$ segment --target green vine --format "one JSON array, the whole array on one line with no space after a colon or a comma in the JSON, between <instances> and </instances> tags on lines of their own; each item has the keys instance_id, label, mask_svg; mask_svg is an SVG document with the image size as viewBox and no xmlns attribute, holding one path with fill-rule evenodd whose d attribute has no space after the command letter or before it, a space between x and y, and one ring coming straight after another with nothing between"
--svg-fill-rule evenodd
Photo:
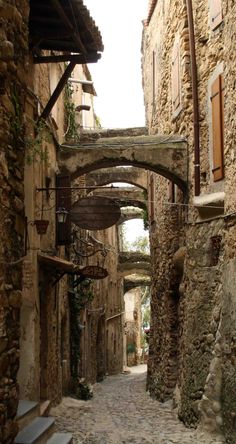
<instances>
[{"instance_id":1,"label":"green vine","mask_svg":"<svg viewBox=\"0 0 236 444\"><path fill-rule=\"evenodd\" d=\"M95 123L97 128L102 128L101 122L99 117L95 114Z\"/></svg>"},{"instance_id":2,"label":"green vine","mask_svg":"<svg viewBox=\"0 0 236 444\"><path fill-rule=\"evenodd\" d=\"M78 133L79 126L76 120L76 114L75 105L72 99L73 91L73 86L69 83L67 83L65 87L64 97L65 115L65 134L66 140L69 140L74 142L78 142L79 140L79 131Z\"/></svg>"},{"instance_id":3,"label":"green vine","mask_svg":"<svg viewBox=\"0 0 236 444\"><path fill-rule=\"evenodd\" d=\"M136 347L134 343L129 343L131 344L127 344L127 352L128 354L135 353L136 349Z\"/></svg>"},{"instance_id":4,"label":"green vine","mask_svg":"<svg viewBox=\"0 0 236 444\"><path fill-rule=\"evenodd\" d=\"M44 161L48 162L48 148L46 144L51 142L52 138L46 123L45 120L41 119L37 122L33 122L32 135L26 137L26 129L23 122L22 105L21 107L20 93L13 86L11 93L11 100L13 105L14 111L10 117L11 131L13 141L14 145L18 148L24 146L26 150L25 156L27 164L31 164L35 161Z\"/></svg>"},{"instance_id":5,"label":"green vine","mask_svg":"<svg viewBox=\"0 0 236 444\"><path fill-rule=\"evenodd\" d=\"M52 143L52 137L50 133L45 120L41 119L39 121L34 123L33 133L36 136L26 137L26 160L29 165L36 161L45 161L48 165L49 161L48 148L47 143Z\"/></svg>"},{"instance_id":6,"label":"green vine","mask_svg":"<svg viewBox=\"0 0 236 444\"><path fill-rule=\"evenodd\" d=\"M147 230L149 229L149 221L147 208L143 209L143 221L144 229Z\"/></svg>"},{"instance_id":7,"label":"green vine","mask_svg":"<svg viewBox=\"0 0 236 444\"><path fill-rule=\"evenodd\" d=\"M77 291L70 292L70 296L69 300L70 306L71 332L71 374L73 382L74 389L76 390L78 385L78 367L80 355L80 343L81 331L83 327L80 323L80 314L87 304L93 300L94 296L90 288L92 280L86 279L77 287Z\"/></svg>"},{"instance_id":8,"label":"green vine","mask_svg":"<svg viewBox=\"0 0 236 444\"><path fill-rule=\"evenodd\" d=\"M14 113L12 113L10 117L11 133L14 145L18 147L24 143L24 131L25 129L23 123L23 116L21 104L20 99L20 95L18 91L17 91L15 87L13 87L11 91L11 101L14 109Z\"/></svg>"}]
</instances>

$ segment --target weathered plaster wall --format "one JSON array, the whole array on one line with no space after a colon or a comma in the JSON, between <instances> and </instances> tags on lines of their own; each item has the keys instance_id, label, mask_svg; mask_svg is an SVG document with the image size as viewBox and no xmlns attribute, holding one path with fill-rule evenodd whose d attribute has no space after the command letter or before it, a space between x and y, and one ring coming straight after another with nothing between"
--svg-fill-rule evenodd
<instances>
[{"instance_id":1,"label":"weathered plaster wall","mask_svg":"<svg viewBox=\"0 0 236 444\"><path fill-rule=\"evenodd\" d=\"M33 65L31 62L30 67L31 76L28 83L25 109L26 137L28 141L24 169L25 213L27 217L25 245L25 255L23 271L23 292L20 322L21 326L20 365L18 376L20 398L38 401L42 399L49 399L54 402L58 402L61 398L63 390L67 390L69 381L70 355L67 289L68 290L67 278L62 279L55 287L54 285L57 275L53 269L49 270L38 263L38 252L43 252L49 256L68 257L65 248L56 245L56 219L55 214L56 196L54 191L37 191L37 188L46 187L55 187L55 177L58 172L57 159L57 148L54 142L53 135L60 141L63 137L64 129L64 99L62 93L52 112L53 119L48 119L47 126L43 125L35 128L38 117L49 99L52 90L60 78L63 70L62 66L57 65L55 69L46 65ZM38 235L34 220L48 220L48 226L46 234Z\"/></svg>"},{"instance_id":2,"label":"weathered plaster wall","mask_svg":"<svg viewBox=\"0 0 236 444\"><path fill-rule=\"evenodd\" d=\"M131 290L124 295L125 307L125 326L126 344L127 364L129 366L140 364L142 352L141 335L141 325L142 321L141 306L141 297L142 297L140 287L135 289Z\"/></svg>"},{"instance_id":3,"label":"weathered plaster wall","mask_svg":"<svg viewBox=\"0 0 236 444\"><path fill-rule=\"evenodd\" d=\"M117 227L113 226L105 230L101 230L90 233L107 248L107 253L106 258L99 253L89 259L89 264L104 267L108 272L108 277L101 280L94 280L91 289L93 296L93 300L87 304L85 309L81 315L81 322L85 327L81 332L81 338L80 345L81 349L80 368L80 376L85 377L88 381L93 383L99 380L102 380L106 373L111 374L115 374L121 372L123 368L123 326L124 322L123 317L124 306L123 295L123 280L119 277L118 270L118 250ZM82 236L86 235L83 232Z\"/></svg>"}]
</instances>

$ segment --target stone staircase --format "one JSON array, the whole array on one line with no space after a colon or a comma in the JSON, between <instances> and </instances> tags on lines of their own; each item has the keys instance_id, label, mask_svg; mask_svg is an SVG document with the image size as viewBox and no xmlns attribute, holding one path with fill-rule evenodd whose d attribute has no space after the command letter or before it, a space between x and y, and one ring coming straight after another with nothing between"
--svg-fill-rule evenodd
<instances>
[{"instance_id":1,"label":"stone staircase","mask_svg":"<svg viewBox=\"0 0 236 444\"><path fill-rule=\"evenodd\" d=\"M55 419L49 416L45 416L48 412L50 404L49 402L44 402L41 406L36 402L25 400L20 400L19 402L17 414L17 420L19 428L19 432L15 439L15 444L70 444L73 442L72 433L59 433L55 432Z\"/></svg>"}]
</instances>

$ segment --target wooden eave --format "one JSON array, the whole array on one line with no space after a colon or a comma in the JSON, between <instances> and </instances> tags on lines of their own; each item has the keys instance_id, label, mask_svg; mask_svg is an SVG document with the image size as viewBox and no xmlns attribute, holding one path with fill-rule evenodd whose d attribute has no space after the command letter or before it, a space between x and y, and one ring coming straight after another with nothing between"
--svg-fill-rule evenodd
<instances>
[{"instance_id":1,"label":"wooden eave","mask_svg":"<svg viewBox=\"0 0 236 444\"><path fill-rule=\"evenodd\" d=\"M66 274L74 274L79 273L79 266L74 264L73 262L67 261L63 259L56 256L52 256L41 253L38 253L38 261L40 265L48 269L49 269L52 274L59 274L57 273Z\"/></svg>"},{"instance_id":2,"label":"wooden eave","mask_svg":"<svg viewBox=\"0 0 236 444\"><path fill-rule=\"evenodd\" d=\"M30 0L29 33L29 42L34 56L40 56L41 50L49 50L64 53L82 54L85 58L84 64L86 62L86 55L96 54L103 51L103 44L101 35L87 8L83 4L83 0Z\"/></svg>"},{"instance_id":3,"label":"wooden eave","mask_svg":"<svg viewBox=\"0 0 236 444\"><path fill-rule=\"evenodd\" d=\"M156 6L157 2L157 0L149 0L148 15L146 20L145 23L146 27L150 22L151 18Z\"/></svg>"}]
</instances>

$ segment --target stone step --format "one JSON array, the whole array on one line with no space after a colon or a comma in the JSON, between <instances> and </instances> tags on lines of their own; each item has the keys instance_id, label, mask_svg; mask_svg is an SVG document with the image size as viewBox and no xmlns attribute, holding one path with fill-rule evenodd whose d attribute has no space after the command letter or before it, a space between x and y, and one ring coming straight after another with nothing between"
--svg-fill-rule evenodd
<instances>
[{"instance_id":1,"label":"stone step","mask_svg":"<svg viewBox=\"0 0 236 444\"><path fill-rule=\"evenodd\" d=\"M54 433L50 439L48 440L46 444L69 444L73 443L73 438L71 433Z\"/></svg>"},{"instance_id":2,"label":"stone step","mask_svg":"<svg viewBox=\"0 0 236 444\"><path fill-rule=\"evenodd\" d=\"M40 403L40 416L49 416L49 413L51 405L51 401L49 400L45 400L41 402Z\"/></svg>"},{"instance_id":3,"label":"stone step","mask_svg":"<svg viewBox=\"0 0 236 444\"><path fill-rule=\"evenodd\" d=\"M55 419L52 417L36 417L33 421L19 432L15 439L15 444L46 444L47 440L52 434L54 430L54 425Z\"/></svg>"},{"instance_id":4,"label":"stone step","mask_svg":"<svg viewBox=\"0 0 236 444\"><path fill-rule=\"evenodd\" d=\"M20 400L18 405L17 414L17 420L19 431L20 431L36 417L39 415L39 405L37 402L26 400Z\"/></svg>"}]
</instances>

